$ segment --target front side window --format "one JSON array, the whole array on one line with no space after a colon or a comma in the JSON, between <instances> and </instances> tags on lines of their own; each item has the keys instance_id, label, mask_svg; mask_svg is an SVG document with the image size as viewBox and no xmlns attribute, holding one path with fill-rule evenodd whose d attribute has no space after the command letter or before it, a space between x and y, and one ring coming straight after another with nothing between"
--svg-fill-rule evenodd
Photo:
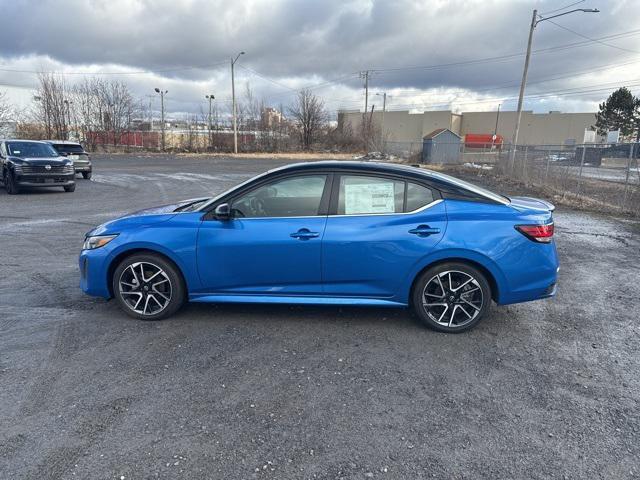
<instances>
[{"instance_id":1,"label":"front side window","mask_svg":"<svg viewBox=\"0 0 640 480\"><path fill-rule=\"evenodd\" d=\"M369 214L386 214L403 212L405 182L387 178L352 175L343 175L340 179L337 214L342 215Z\"/></svg>"},{"instance_id":2,"label":"front side window","mask_svg":"<svg viewBox=\"0 0 640 480\"><path fill-rule=\"evenodd\" d=\"M231 212L234 217L259 218L264 217L289 217L312 216L318 215L327 177L326 175L309 175L307 176L298 176L275 181L259 187L241 196L231 203Z\"/></svg>"}]
</instances>

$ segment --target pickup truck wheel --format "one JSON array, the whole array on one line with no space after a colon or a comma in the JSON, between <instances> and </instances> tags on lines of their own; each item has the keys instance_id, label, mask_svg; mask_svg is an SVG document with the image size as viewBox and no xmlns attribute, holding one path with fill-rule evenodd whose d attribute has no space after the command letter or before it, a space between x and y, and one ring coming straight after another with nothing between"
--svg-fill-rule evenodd
<instances>
[{"instance_id":1,"label":"pickup truck wheel","mask_svg":"<svg viewBox=\"0 0 640 480\"><path fill-rule=\"evenodd\" d=\"M75 183L71 185L63 187L65 192L74 192L76 187Z\"/></svg>"},{"instance_id":2,"label":"pickup truck wheel","mask_svg":"<svg viewBox=\"0 0 640 480\"><path fill-rule=\"evenodd\" d=\"M19 189L17 185L16 184L15 179L12 173L10 172L5 172L3 179L3 181L6 190L9 195L14 195L19 193Z\"/></svg>"},{"instance_id":3,"label":"pickup truck wheel","mask_svg":"<svg viewBox=\"0 0 640 480\"><path fill-rule=\"evenodd\" d=\"M91 179L92 173L93 172L83 172L82 174L83 178L87 180Z\"/></svg>"}]
</instances>

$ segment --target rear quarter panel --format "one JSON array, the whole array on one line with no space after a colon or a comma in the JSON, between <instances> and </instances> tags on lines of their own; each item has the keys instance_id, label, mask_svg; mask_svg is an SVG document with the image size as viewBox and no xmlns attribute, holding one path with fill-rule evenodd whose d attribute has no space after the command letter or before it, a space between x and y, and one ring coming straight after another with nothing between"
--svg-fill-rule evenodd
<instances>
[{"instance_id":1,"label":"rear quarter panel","mask_svg":"<svg viewBox=\"0 0 640 480\"><path fill-rule=\"evenodd\" d=\"M448 225L446 234L436 249L419 262L406 280L407 292L410 292L410 285L421 270L436 262L451 259L466 259L479 264L485 268L494 278L497 289L494 293L497 303L503 304L536 299L556 279L558 262L554 243L544 244L531 241L514 229L517 224L542 224L551 221L551 212L531 211L518 210L506 205L489 204L448 199L445 203L447 211Z\"/></svg>"}]
</instances>

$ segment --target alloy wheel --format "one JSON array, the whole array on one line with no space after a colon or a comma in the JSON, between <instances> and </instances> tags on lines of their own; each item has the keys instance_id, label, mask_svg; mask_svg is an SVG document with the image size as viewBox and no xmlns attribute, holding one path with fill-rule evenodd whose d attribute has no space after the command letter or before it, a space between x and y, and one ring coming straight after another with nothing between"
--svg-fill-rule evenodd
<instances>
[{"instance_id":1,"label":"alloy wheel","mask_svg":"<svg viewBox=\"0 0 640 480\"><path fill-rule=\"evenodd\" d=\"M128 266L122 271L118 283L120 296L125 304L133 311L141 315L155 315L163 311L170 303L172 296L172 286L168 275L161 267L149 262L136 262Z\"/></svg>"},{"instance_id":2,"label":"alloy wheel","mask_svg":"<svg viewBox=\"0 0 640 480\"><path fill-rule=\"evenodd\" d=\"M445 327L462 327L473 321L480 313L483 306L484 299L481 286L473 276L464 272L453 270L447 270L432 277L425 285L422 297L423 307L428 316L439 325Z\"/></svg>"}]
</instances>

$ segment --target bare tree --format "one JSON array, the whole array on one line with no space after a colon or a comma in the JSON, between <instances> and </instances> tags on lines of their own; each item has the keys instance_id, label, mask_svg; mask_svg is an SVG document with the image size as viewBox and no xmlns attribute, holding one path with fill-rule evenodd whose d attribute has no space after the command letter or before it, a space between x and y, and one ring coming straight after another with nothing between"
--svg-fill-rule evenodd
<instances>
[{"instance_id":1,"label":"bare tree","mask_svg":"<svg viewBox=\"0 0 640 480\"><path fill-rule=\"evenodd\" d=\"M0 92L0 136L4 136L8 134L9 129L7 123L11 120L12 114L12 109L9 103L5 92Z\"/></svg>"},{"instance_id":2,"label":"bare tree","mask_svg":"<svg viewBox=\"0 0 640 480\"><path fill-rule=\"evenodd\" d=\"M292 118L298 131L303 149L308 150L310 149L314 140L325 125L328 117L324 106L324 102L318 97L312 94L310 90L306 89L299 92L295 102L288 110L289 114Z\"/></svg>"},{"instance_id":3,"label":"bare tree","mask_svg":"<svg viewBox=\"0 0 640 480\"><path fill-rule=\"evenodd\" d=\"M38 73L39 86L36 94L34 97L35 104L33 109L35 120L45 126L46 133L48 138L53 138L66 139L68 135L68 93L63 78L51 73Z\"/></svg>"}]
</instances>

